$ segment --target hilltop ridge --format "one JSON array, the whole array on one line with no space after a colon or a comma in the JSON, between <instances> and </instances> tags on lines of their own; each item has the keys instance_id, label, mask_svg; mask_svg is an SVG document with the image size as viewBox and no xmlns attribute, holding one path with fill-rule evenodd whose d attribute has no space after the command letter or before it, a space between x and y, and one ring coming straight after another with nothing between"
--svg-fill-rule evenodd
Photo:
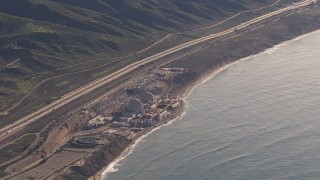
<instances>
[{"instance_id":1,"label":"hilltop ridge","mask_svg":"<svg viewBox=\"0 0 320 180\"><path fill-rule=\"evenodd\" d=\"M5 110L20 99L38 83L47 78L59 75L97 67L103 63L113 62L116 58L140 51L170 33L181 32L201 27L221 21L238 13L263 7L276 2L276 0L227 0L223 1L217 0L200 0L196 2L192 0L166 0L160 1L142 0L25 0L0 0L0 66L1 70L0 95L0 110ZM62 94L77 87L80 82L75 85L71 82L60 85L62 81L50 86L50 89L65 88L62 92L54 90ZM102 73L97 75L90 75L92 80L112 70L104 69ZM98 59L98 62L83 64ZM52 94L52 97L59 96L59 94ZM130 62L124 61L122 65ZM93 57L99 55L99 59ZM51 72L57 69L60 71Z\"/></svg>"}]
</instances>

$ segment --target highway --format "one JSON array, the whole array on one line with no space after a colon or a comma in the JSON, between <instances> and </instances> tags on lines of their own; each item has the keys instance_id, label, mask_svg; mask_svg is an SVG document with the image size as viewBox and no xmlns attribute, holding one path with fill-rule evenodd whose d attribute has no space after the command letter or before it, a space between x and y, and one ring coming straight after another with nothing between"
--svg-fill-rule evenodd
<instances>
[{"instance_id":1,"label":"highway","mask_svg":"<svg viewBox=\"0 0 320 180\"><path fill-rule=\"evenodd\" d=\"M146 58L131 64L126 67L111 74L105 77L96 80L84 86L66 94L59 99L42 108L19 120L5 127L0 129L0 139L2 139L34 122L38 121L38 120L59 108L73 101L78 98L82 97L102 86L106 85L116 80L121 77L126 75L142 66L160 59L164 57L199 44L215 39L215 38L225 36L233 33L236 31L245 29L257 23L262 22L267 19L274 16L279 15L285 12L297 9L311 4L314 0L305 0L305 1L298 3L292 5L287 7L259 17L246 22L225 31L207 36L187 42L154 55L150 56Z\"/></svg>"}]
</instances>

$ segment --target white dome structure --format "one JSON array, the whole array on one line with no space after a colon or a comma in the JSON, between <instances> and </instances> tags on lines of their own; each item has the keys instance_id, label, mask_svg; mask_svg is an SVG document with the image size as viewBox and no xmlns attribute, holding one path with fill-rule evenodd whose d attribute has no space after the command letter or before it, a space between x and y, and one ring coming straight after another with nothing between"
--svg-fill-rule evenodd
<instances>
[{"instance_id":1,"label":"white dome structure","mask_svg":"<svg viewBox=\"0 0 320 180\"><path fill-rule=\"evenodd\" d=\"M140 95L140 100L144 103L149 103L154 101L154 97L152 93L146 91L144 92Z\"/></svg>"},{"instance_id":2,"label":"white dome structure","mask_svg":"<svg viewBox=\"0 0 320 180\"><path fill-rule=\"evenodd\" d=\"M130 113L135 113L144 114L145 110L144 112L144 105L142 101L136 98L132 99L131 99L128 105L127 112Z\"/></svg>"}]
</instances>

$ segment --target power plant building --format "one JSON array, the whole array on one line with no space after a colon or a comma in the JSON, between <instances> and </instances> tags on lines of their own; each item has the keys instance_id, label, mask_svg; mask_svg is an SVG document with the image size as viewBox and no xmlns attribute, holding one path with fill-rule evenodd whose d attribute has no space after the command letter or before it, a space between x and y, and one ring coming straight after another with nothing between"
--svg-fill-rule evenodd
<instances>
[{"instance_id":1,"label":"power plant building","mask_svg":"<svg viewBox=\"0 0 320 180\"><path fill-rule=\"evenodd\" d=\"M154 98L155 99L152 93L147 91L148 90L143 89L135 88L131 89L127 89L127 94L130 94L128 95L139 97L140 100L145 104L152 102L154 102Z\"/></svg>"},{"instance_id":2,"label":"power plant building","mask_svg":"<svg viewBox=\"0 0 320 180\"><path fill-rule=\"evenodd\" d=\"M125 104L122 105L121 109L123 116L126 116L134 114L144 114L145 112L144 105L142 101L136 98L132 99L131 99L129 103Z\"/></svg>"},{"instance_id":3,"label":"power plant building","mask_svg":"<svg viewBox=\"0 0 320 180\"><path fill-rule=\"evenodd\" d=\"M154 102L154 97L152 93L146 91L144 92L139 96L141 101L146 104L149 103Z\"/></svg>"}]
</instances>

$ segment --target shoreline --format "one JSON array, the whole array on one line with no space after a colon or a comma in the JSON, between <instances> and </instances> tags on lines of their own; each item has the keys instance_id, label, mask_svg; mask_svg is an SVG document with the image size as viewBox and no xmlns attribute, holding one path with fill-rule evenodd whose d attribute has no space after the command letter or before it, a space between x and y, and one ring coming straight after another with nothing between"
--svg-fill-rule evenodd
<instances>
[{"instance_id":1,"label":"shoreline","mask_svg":"<svg viewBox=\"0 0 320 180\"><path fill-rule=\"evenodd\" d=\"M165 120L160 122L153 127L151 127L140 135L140 136L133 140L132 141L128 147L122 152L120 156L119 156L115 159L107 166L105 167L97 173L94 177L94 179L96 179L101 180L102 176L106 176L106 177L111 173L118 171L115 167L120 164L118 163L123 160L128 156L133 153L134 149L138 144L140 142L149 135L156 131L161 129L163 127L170 125L180 118L181 120L186 113L185 108L186 110L186 101L184 100L182 100L182 106L178 112L173 116Z\"/></svg>"},{"instance_id":2,"label":"shoreline","mask_svg":"<svg viewBox=\"0 0 320 180\"><path fill-rule=\"evenodd\" d=\"M249 60L257 56L264 54L271 54L280 47L288 44L302 39L316 33L320 33L320 29L318 29L301 35L289 40L286 40L282 42L255 54L250 55L246 57L235 60L229 63L227 63L219 67L214 68L210 72L204 73L199 76L201 77L183 88L183 89L179 94L182 98L184 105L176 116L177 117L171 117L167 123L164 122L160 123L160 125L153 128L150 131L148 130L139 137L131 142L129 146L114 160L107 166L97 173L93 178L101 180L103 177L107 178L109 174L110 174L119 170L115 168L120 165L119 163L133 153L135 148L144 138L163 127L170 125L178 120L183 118L187 112L188 108L188 103L187 99L191 94L198 86L203 84L207 82L213 78L217 75L231 67L243 61Z\"/></svg>"},{"instance_id":3,"label":"shoreline","mask_svg":"<svg viewBox=\"0 0 320 180\"><path fill-rule=\"evenodd\" d=\"M320 29L313 31L296 37L290 40L287 40L273 46L274 47L268 48L256 54L253 54L246 57L242 58L239 59L223 65L219 67L216 68L210 72L206 73L199 78L199 80L196 80L196 82L189 85L189 86L193 86L190 88L185 88L187 89L181 96L185 102L186 100L186 99L192 92L194 90L200 85L204 83L205 83L213 78L217 75L226 70L234 65L253 58L263 54L271 54L280 47L296 41L300 40L316 33L320 33Z\"/></svg>"}]
</instances>

